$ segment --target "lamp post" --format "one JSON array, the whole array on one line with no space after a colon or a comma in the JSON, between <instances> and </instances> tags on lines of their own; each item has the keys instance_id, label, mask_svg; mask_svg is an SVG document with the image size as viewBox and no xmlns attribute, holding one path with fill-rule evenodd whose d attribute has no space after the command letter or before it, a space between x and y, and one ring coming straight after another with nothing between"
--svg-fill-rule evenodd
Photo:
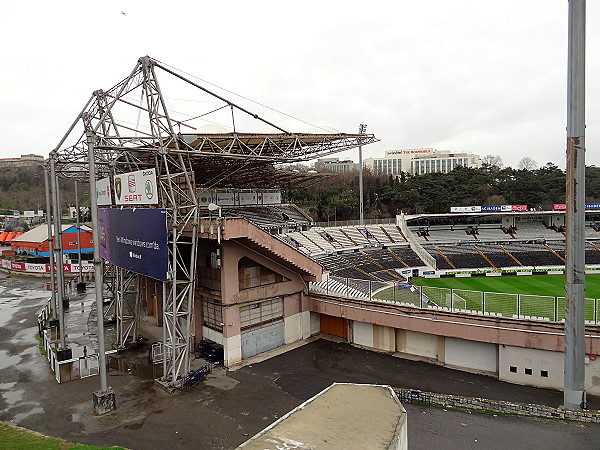
<instances>
[{"instance_id":1,"label":"lamp post","mask_svg":"<svg viewBox=\"0 0 600 450\"><path fill-rule=\"evenodd\" d=\"M582 409L586 402L584 385L585 377L585 200L585 28L586 0L569 0L568 42L567 133L566 190L566 221L567 229L565 273L566 277L565 290L565 317L564 336L565 340L564 363L564 407L570 409Z\"/></svg>"},{"instance_id":2,"label":"lamp post","mask_svg":"<svg viewBox=\"0 0 600 450\"><path fill-rule=\"evenodd\" d=\"M364 208L363 179L363 173L362 150L362 145L359 145L359 221L361 226L365 225L364 224ZM359 134L366 134L367 125L362 123L359 126Z\"/></svg>"}]
</instances>

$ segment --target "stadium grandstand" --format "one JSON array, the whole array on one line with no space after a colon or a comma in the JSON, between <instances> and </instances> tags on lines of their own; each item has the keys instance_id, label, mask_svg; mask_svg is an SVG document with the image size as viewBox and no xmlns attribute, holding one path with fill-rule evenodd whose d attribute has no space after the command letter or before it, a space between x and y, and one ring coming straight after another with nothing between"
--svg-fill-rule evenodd
<instances>
[{"instance_id":1,"label":"stadium grandstand","mask_svg":"<svg viewBox=\"0 0 600 450\"><path fill-rule=\"evenodd\" d=\"M159 201L152 205L123 206L110 199L99 209L116 217L125 209L131 218L139 210L161 209L165 213L154 223L126 227L134 233L166 223L168 267L160 276L129 266L109 252L104 264L136 286L135 292L146 311L164 331L164 339L152 349L153 362L165 365L159 382L171 386L180 385L187 374L191 357L209 347L228 368L250 357L322 333L337 336L356 345L425 360L457 369L481 372L505 381L560 389L563 385L561 306L564 298L491 293L417 286L414 277L498 277L564 272L564 211L533 212L519 205L488 210L482 207L436 215L397 216L386 223L340 224L333 226L315 222L305 211L284 201L283 191L312 185L335 175L287 170L284 164L314 159L378 141L373 135L332 132L292 133L267 121L271 133L241 133L239 116L230 130L205 130L189 121L203 116L196 110L179 119L160 102L143 106L150 117L131 134L131 117L121 120L113 104L125 108L133 104L124 95L134 95L137 88L149 102L162 97L155 73L185 77L170 67L144 56L129 77L108 91L96 91L80 118L85 129L74 145L61 148L52 156L62 177L87 177L88 152L94 152L97 179L111 181L124 176L134 188L137 171L155 171ZM590 208L586 230L586 259L590 273L600 270L600 215ZM591 298L586 341L586 355L600 353L599 300ZM254 120L264 120L219 96L226 117L235 114ZM600 376L600 362L588 365L586 379ZM125 239L110 241L110 236L103 241L107 247L127 244ZM600 394L600 387L590 385L589 394ZM116 290L111 294L118 300L124 293ZM137 105L131 116L140 120Z\"/></svg>"}]
</instances>

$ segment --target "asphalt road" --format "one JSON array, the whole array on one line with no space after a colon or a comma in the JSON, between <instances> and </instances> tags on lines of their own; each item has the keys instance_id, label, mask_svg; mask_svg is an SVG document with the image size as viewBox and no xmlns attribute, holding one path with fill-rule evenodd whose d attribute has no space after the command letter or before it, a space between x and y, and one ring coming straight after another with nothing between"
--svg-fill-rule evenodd
<instances>
[{"instance_id":1,"label":"asphalt road","mask_svg":"<svg viewBox=\"0 0 600 450\"><path fill-rule=\"evenodd\" d=\"M47 297L44 280L0 275L0 420L75 442L98 445L119 445L134 449L188 448L193 449L234 448L334 381L385 384L455 394L558 406L562 400L562 393L501 383L494 379L376 353L321 339L267 360L249 365L234 371L217 370L189 392L172 395L154 387L152 380L118 370L109 371L108 382L116 392L117 410L103 416L93 416L92 392L100 387L98 378L89 378L59 385L55 381L45 358L40 354L34 337L37 330L35 315ZM473 448L498 449L543 448L547 449L600 448L600 425L460 411L405 405L408 413L408 436L410 449L454 449ZM124 361L140 361L143 353L123 355Z\"/></svg>"}]
</instances>

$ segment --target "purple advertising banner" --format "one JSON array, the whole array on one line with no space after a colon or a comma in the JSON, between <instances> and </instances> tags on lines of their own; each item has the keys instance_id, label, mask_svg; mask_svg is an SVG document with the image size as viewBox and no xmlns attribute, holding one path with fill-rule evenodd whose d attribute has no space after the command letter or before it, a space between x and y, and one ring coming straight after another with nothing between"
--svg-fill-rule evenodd
<instances>
[{"instance_id":1,"label":"purple advertising banner","mask_svg":"<svg viewBox=\"0 0 600 450\"><path fill-rule=\"evenodd\" d=\"M119 267L162 281L167 281L168 263L167 231L166 224L166 210L157 208L137 208L131 209L99 208L98 212L100 247L100 256Z\"/></svg>"}]
</instances>

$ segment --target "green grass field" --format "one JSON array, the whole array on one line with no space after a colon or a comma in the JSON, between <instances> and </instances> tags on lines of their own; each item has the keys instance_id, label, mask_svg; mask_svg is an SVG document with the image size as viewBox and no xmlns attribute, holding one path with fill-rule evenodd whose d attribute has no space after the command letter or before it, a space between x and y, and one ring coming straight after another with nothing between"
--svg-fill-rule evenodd
<instances>
[{"instance_id":1,"label":"green grass field","mask_svg":"<svg viewBox=\"0 0 600 450\"><path fill-rule=\"evenodd\" d=\"M452 278L413 278L412 283L416 285L489 292L524 294L542 296L553 296L564 297L565 275L532 275L530 276L478 277ZM586 284L586 297L591 298L600 298L600 275L587 275L585 280Z\"/></svg>"},{"instance_id":2,"label":"green grass field","mask_svg":"<svg viewBox=\"0 0 600 450\"><path fill-rule=\"evenodd\" d=\"M413 278L412 283L420 288L425 296L440 306L452 309L461 309L499 313L506 317L523 316L546 317L553 321L558 321L564 318L564 289L565 277L561 275L532 275L530 276L493 277L442 278L436 279ZM592 321L600 319L600 294L600 275L586 275L586 299L585 304L586 320ZM415 293L405 289L389 288L378 293L373 297L400 302L408 302L422 307L421 293Z\"/></svg>"}]
</instances>

